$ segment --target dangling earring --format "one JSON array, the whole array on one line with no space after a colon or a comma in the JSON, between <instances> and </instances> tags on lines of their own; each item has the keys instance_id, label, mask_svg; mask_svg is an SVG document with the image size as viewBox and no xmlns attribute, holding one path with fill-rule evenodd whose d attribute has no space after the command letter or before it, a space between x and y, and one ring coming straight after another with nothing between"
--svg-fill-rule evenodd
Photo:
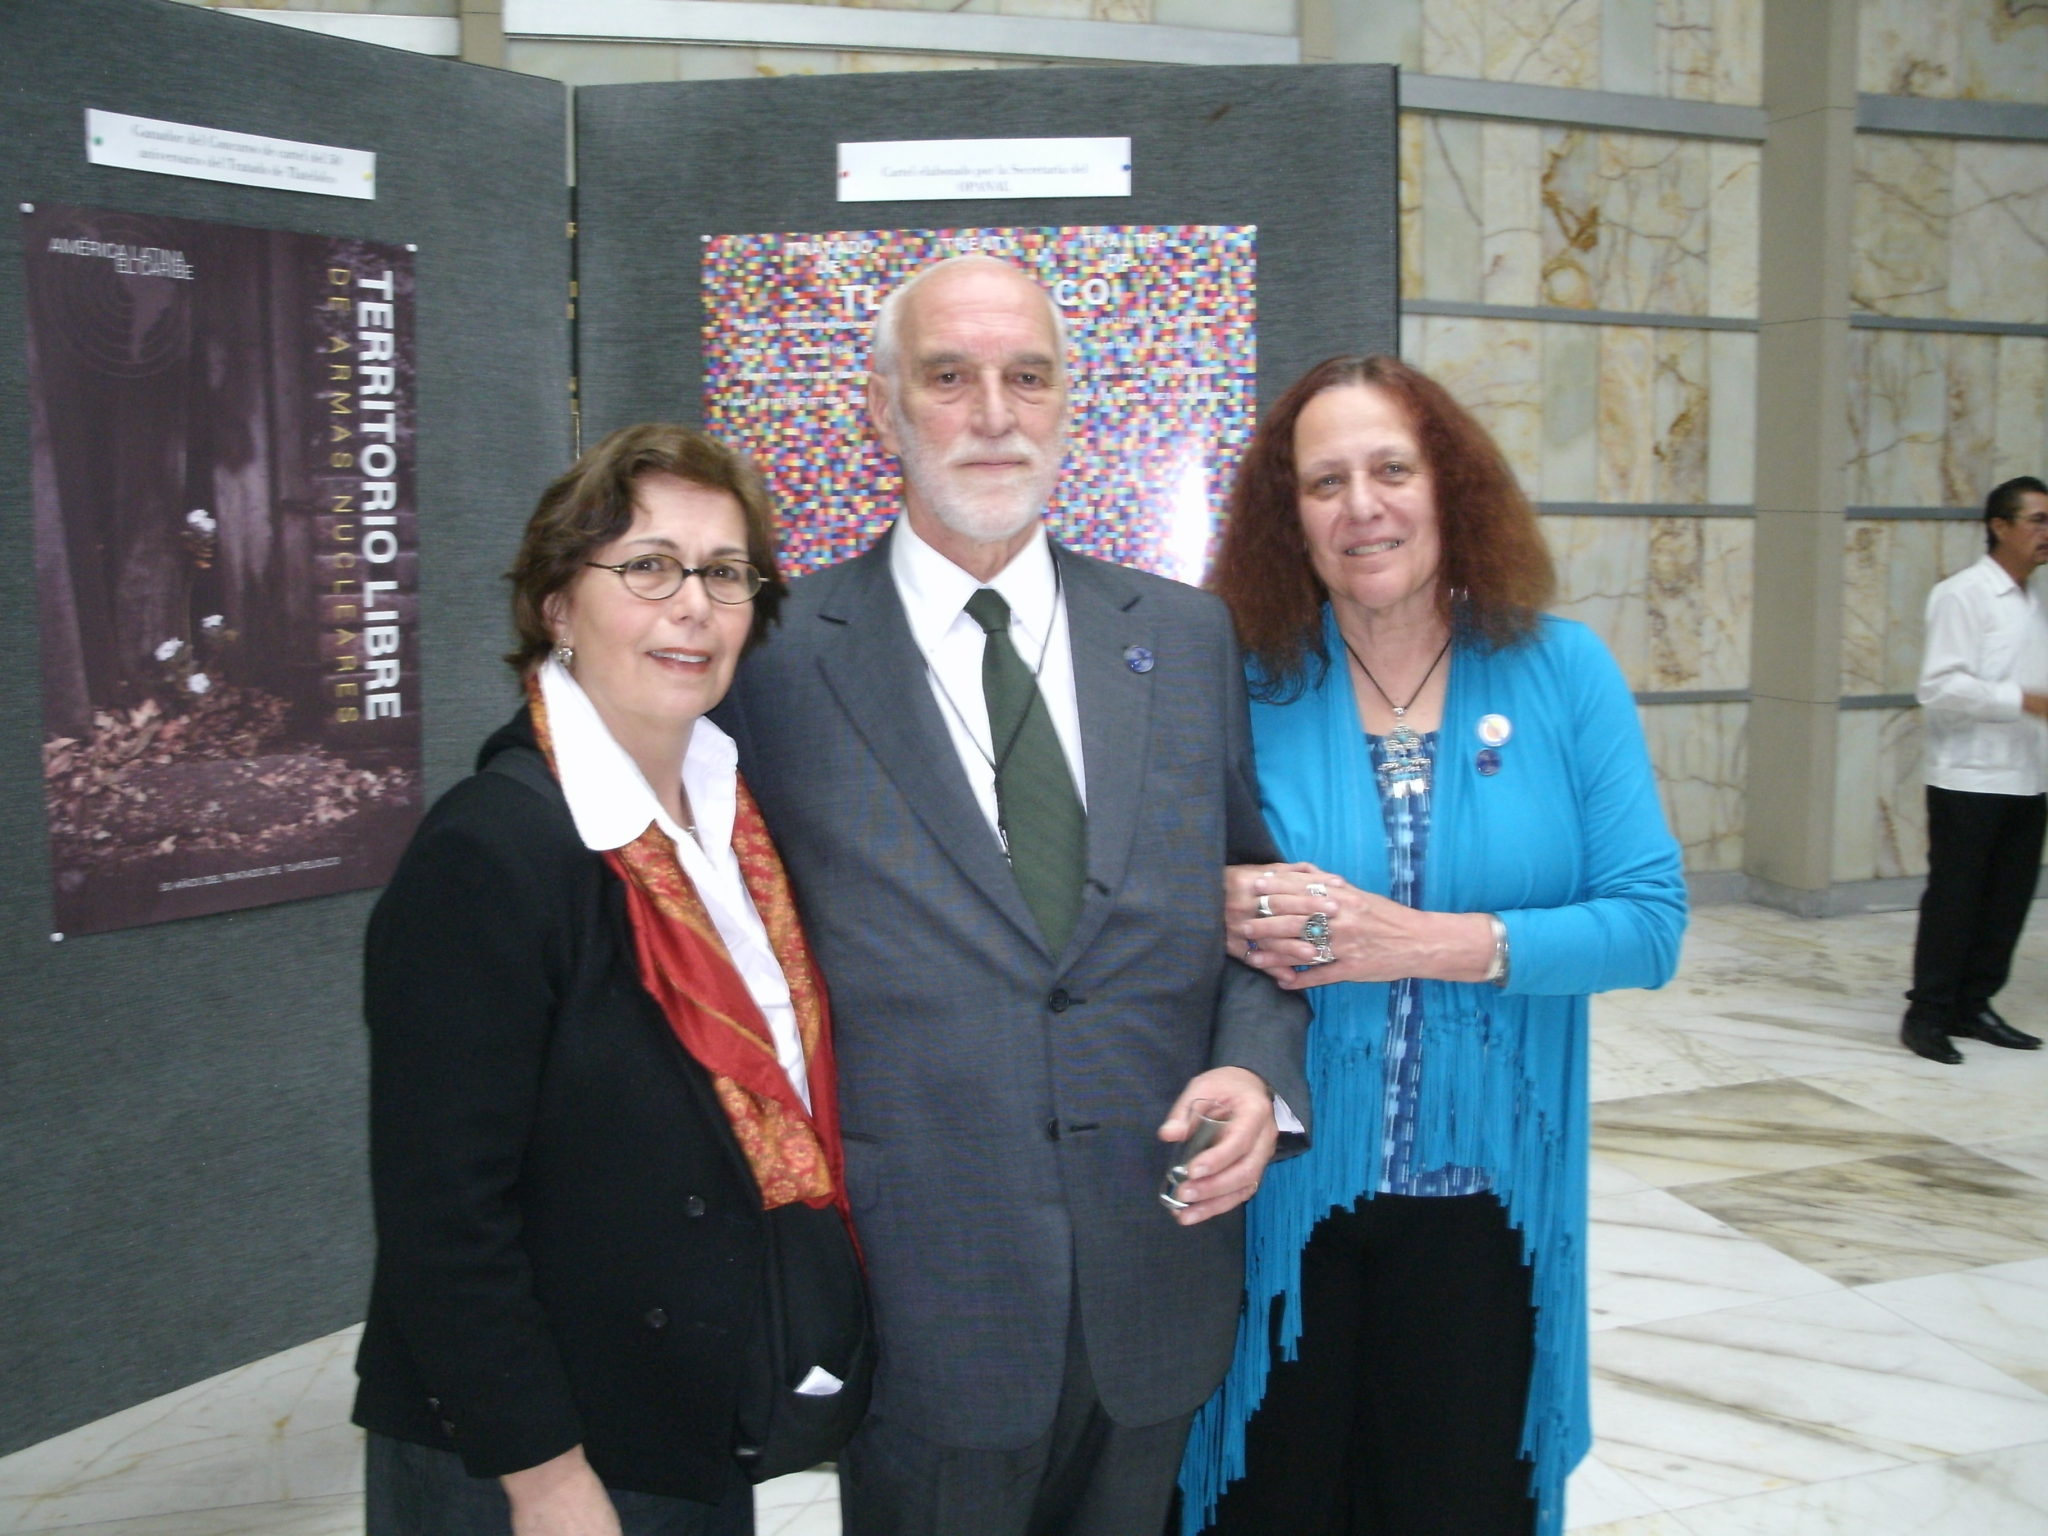
<instances>
[{"instance_id":1,"label":"dangling earring","mask_svg":"<svg viewBox=\"0 0 2048 1536\"><path fill-rule=\"evenodd\" d=\"M566 640L558 643L553 653L554 658L560 666L566 670L571 668L575 655L573 647Z\"/></svg>"}]
</instances>

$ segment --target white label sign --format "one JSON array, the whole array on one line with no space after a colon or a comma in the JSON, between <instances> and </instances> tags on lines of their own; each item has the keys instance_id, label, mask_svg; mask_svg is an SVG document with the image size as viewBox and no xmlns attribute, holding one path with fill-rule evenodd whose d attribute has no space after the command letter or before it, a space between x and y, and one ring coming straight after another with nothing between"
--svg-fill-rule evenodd
<instances>
[{"instance_id":1,"label":"white label sign","mask_svg":"<svg viewBox=\"0 0 2048 1536\"><path fill-rule=\"evenodd\" d=\"M1126 138L992 139L843 143L839 144L838 198L847 202L1068 197L1128 197L1131 192L1131 141Z\"/></svg>"},{"instance_id":2,"label":"white label sign","mask_svg":"<svg viewBox=\"0 0 2048 1536\"><path fill-rule=\"evenodd\" d=\"M375 196L376 154L371 152L233 132L88 108L85 113L87 158L93 164L246 185L372 200Z\"/></svg>"}]
</instances>

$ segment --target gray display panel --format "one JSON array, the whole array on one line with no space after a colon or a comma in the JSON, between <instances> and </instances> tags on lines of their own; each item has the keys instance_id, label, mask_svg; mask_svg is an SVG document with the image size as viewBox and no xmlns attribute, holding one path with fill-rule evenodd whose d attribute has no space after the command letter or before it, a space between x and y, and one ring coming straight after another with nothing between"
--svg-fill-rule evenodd
<instances>
[{"instance_id":1,"label":"gray display panel","mask_svg":"<svg viewBox=\"0 0 2048 1536\"><path fill-rule=\"evenodd\" d=\"M1317 360L1340 351L1395 351L1398 327L1397 88L1392 66L1013 70L594 87L577 92L581 372L586 437L646 418L700 420L702 387L699 249L706 234L1091 225L1258 225L1258 393L1268 402ZM841 203L836 199L837 143L893 139L1130 137L1134 183L1131 197Z\"/></svg>"},{"instance_id":2,"label":"gray display panel","mask_svg":"<svg viewBox=\"0 0 2048 1536\"><path fill-rule=\"evenodd\" d=\"M541 486L567 462L563 86L321 36L159 0L67 0L0 7L0 348L0 529L15 558L0 564L0 649L13 658L0 690L0 1267L0 1453L359 1319L366 1299L371 1237L363 1152L363 1051L357 976L367 891L52 943L40 748L19 204L49 202L418 245L419 550L426 777L430 796L465 771L476 744L515 707L502 573ZM375 201L231 185L87 164L86 107L378 153Z\"/></svg>"}]
</instances>

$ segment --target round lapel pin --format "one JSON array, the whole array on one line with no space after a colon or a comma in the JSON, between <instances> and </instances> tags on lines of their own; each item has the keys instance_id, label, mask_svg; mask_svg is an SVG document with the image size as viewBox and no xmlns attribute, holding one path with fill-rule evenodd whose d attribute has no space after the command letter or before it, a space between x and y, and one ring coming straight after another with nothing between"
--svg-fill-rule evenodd
<instances>
[{"instance_id":1,"label":"round lapel pin","mask_svg":"<svg viewBox=\"0 0 2048 1536\"><path fill-rule=\"evenodd\" d=\"M1501 714L1491 713L1481 717L1475 731L1483 745L1488 748L1497 748L1505 744L1512 736L1512 725L1508 718Z\"/></svg>"},{"instance_id":2,"label":"round lapel pin","mask_svg":"<svg viewBox=\"0 0 2048 1536\"><path fill-rule=\"evenodd\" d=\"M1123 658L1131 671L1137 674L1149 673L1156 665L1154 654L1150 649L1137 645L1130 645L1122 652Z\"/></svg>"},{"instance_id":3,"label":"round lapel pin","mask_svg":"<svg viewBox=\"0 0 2048 1536\"><path fill-rule=\"evenodd\" d=\"M1477 771L1483 776L1493 777L1500 771L1502 764L1501 754L1493 747L1486 747L1479 751L1476 758Z\"/></svg>"}]
</instances>

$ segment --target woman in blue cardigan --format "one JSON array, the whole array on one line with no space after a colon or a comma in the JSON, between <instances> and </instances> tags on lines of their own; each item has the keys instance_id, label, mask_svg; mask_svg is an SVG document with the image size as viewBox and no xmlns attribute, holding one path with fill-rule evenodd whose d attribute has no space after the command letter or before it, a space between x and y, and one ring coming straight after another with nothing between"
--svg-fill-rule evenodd
<instances>
[{"instance_id":1,"label":"woman in blue cardigan","mask_svg":"<svg viewBox=\"0 0 2048 1536\"><path fill-rule=\"evenodd\" d=\"M1588 994L1664 983L1674 971L1687 910L1678 849L1666 828L1630 690L1591 631L1545 614L1554 572L1533 512L1494 442L1438 384L1393 358L1347 358L1323 362L1283 397L1246 452L1215 577L1248 652L1262 802L1275 838L1295 864L1233 868L1225 896L1232 953L1314 1003L1309 1066L1318 1127L1305 1155L1273 1165L1247 1219L1248 1300L1231 1374L1198 1417L1183 1473L1184 1531L1307 1536L1518 1536L1562 1531L1564 1481L1589 1444L1585 1280Z\"/></svg>"}]
</instances>

